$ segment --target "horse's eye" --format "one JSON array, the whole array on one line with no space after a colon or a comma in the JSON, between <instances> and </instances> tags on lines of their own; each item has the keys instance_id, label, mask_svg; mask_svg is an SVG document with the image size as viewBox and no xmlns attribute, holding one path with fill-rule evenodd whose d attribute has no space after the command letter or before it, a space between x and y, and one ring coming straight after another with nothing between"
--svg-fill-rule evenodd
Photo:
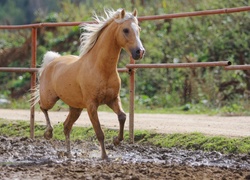
<instances>
[{"instance_id":1,"label":"horse's eye","mask_svg":"<svg viewBox=\"0 0 250 180\"><path fill-rule=\"evenodd\" d=\"M123 28L123 32L126 34L127 34L129 33L129 29L125 28L124 30Z\"/></svg>"}]
</instances>

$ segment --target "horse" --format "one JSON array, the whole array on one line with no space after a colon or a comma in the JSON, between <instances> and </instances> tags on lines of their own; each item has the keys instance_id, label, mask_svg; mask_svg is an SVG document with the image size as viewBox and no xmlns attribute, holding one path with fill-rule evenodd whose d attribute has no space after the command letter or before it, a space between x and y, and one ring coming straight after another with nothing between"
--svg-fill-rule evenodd
<instances>
[{"instance_id":1,"label":"horse","mask_svg":"<svg viewBox=\"0 0 250 180\"><path fill-rule=\"evenodd\" d=\"M46 127L44 135L45 139L51 139L53 136L53 128L51 124L48 112L56 103L60 99L69 106L69 113L64 123L64 132L67 151L66 154L71 158L70 137L70 133L73 125L80 115L83 109L86 109L101 148L101 159L108 159L105 148L104 139L105 138L99 120L97 110L99 106L105 104L113 110L117 114L119 123L119 132L117 137L114 137L113 143L118 146L123 139L124 127L126 116L122 106L119 94L121 82L117 69L118 60L120 55L121 49L124 49L135 61L143 58L145 50L140 39L140 28L138 24L137 13L136 9L132 12L127 12L123 9L117 10L105 10L106 17L94 14L93 18L97 23L84 24L82 27L83 31L80 36L80 56L68 55L62 56L56 52L50 51L45 53L39 73L39 83L37 87L34 104L39 103L41 111L44 113L46 120Z\"/></svg>"}]
</instances>

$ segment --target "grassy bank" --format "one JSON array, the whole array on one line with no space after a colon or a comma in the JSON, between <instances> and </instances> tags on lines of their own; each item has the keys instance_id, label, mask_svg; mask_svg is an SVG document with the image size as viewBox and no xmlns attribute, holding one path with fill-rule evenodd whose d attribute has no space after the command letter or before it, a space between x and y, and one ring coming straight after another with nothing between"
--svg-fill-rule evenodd
<instances>
[{"instance_id":1,"label":"grassy bank","mask_svg":"<svg viewBox=\"0 0 250 180\"><path fill-rule=\"evenodd\" d=\"M150 144L162 147L169 147L167 148L175 147L185 149L199 150L210 151L218 151L222 153L250 153L250 137L240 138L233 138L214 136L206 136L200 133L178 134L180 133L170 134L158 134L151 132L143 130L135 130L135 142L142 144ZM0 118L0 135L16 137L14 136L29 137L29 123L25 121L6 121ZM92 127L73 127L71 134L71 140L78 140L97 141L95 135L94 131ZM64 140L63 127L63 123L54 126L54 139ZM107 144L113 143L112 142L113 137L117 135L118 131L109 129L104 129L105 135L105 140ZM45 125L35 125L35 138L42 138L45 129ZM129 139L129 133L125 130L125 143L128 143Z\"/></svg>"}]
</instances>

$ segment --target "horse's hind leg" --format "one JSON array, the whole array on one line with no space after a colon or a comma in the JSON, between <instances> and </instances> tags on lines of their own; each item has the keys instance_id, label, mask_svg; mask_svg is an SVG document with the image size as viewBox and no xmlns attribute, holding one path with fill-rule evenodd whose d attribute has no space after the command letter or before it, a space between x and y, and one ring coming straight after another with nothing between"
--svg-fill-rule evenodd
<instances>
[{"instance_id":1,"label":"horse's hind leg","mask_svg":"<svg viewBox=\"0 0 250 180\"><path fill-rule=\"evenodd\" d=\"M120 129L119 132L118 137L114 137L113 141L114 145L119 145L120 143L123 139L124 130L124 126L126 119L126 115L122 108L121 101L120 102L120 97L117 97L115 100L108 104L107 105L117 114L119 122Z\"/></svg>"},{"instance_id":2,"label":"horse's hind leg","mask_svg":"<svg viewBox=\"0 0 250 180\"><path fill-rule=\"evenodd\" d=\"M69 113L66 120L65 119L64 126L64 132L66 140L67 154L70 159L71 156L70 139L70 134L72 127L74 123L79 117L82 111L82 109L81 109L70 107Z\"/></svg>"},{"instance_id":3,"label":"horse's hind leg","mask_svg":"<svg viewBox=\"0 0 250 180\"><path fill-rule=\"evenodd\" d=\"M40 108L44 114L46 119L46 129L44 135L45 139L49 140L50 139L53 137L53 127L51 126L50 119L48 115L48 110L52 108L55 104L59 98L58 97L54 95L53 97L52 95L50 96L46 95L46 93L41 93L41 90L40 92L40 98L39 105L40 103ZM39 87L42 88L42 86ZM44 92L43 90L42 92Z\"/></svg>"},{"instance_id":4,"label":"horse's hind leg","mask_svg":"<svg viewBox=\"0 0 250 180\"><path fill-rule=\"evenodd\" d=\"M40 108L44 114L46 119L46 129L44 135L45 139L49 140L50 139L53 137L53 128L52 128L48 114L48 110L46 110L40 107Z\"/></svg>"}]
</instances>

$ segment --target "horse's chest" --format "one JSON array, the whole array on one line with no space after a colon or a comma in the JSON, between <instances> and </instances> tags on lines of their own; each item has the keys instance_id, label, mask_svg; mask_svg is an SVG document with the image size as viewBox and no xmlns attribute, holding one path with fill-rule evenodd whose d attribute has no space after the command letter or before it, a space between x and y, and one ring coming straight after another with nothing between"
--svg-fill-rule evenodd
<instances>
[{"instance_id":1,"label":"horse's chest","mask_svg":"<svg viewBox=\"0 0 250 180\"><path fill-rule=\"evenodd\" d=\"M108 87L106 88L100 89L97 94L97 98L98 100L101 104L109 102L110 100L115 98L115 96L116 98L118 94L118 90L116 88Z\"/></svg>"},{"instance_id":2,"label":"horse's chest","mask_svg":"<svg viewBox=\"0 0 250 180\"><path fill-rule=\"evenodd\" d=\"M97 89L96 96L98 101L102 104L108 103L111 99L112 100L118 96L120 87L118 82L114 82L113 81L109 82L100 82L99 87Z\"/></svg>"}]
</instances>

